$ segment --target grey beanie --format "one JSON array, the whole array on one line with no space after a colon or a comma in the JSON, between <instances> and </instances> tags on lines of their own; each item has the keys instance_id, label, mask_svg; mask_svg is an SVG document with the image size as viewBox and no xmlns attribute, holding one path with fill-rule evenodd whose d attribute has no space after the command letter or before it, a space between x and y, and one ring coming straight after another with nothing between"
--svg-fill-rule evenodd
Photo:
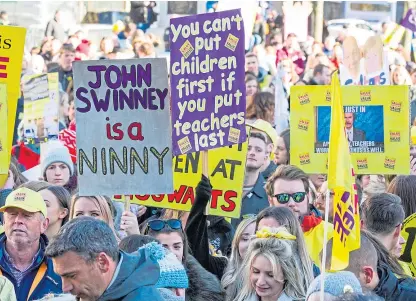
<instances>
[{"instance_id":1,"label":"grey beanie","mask_svg":"<svg viewBox=\"0 0 416 301\"><path fill-rule=\"evenodd\" d=\"M341 272L329 273L325 273L324 292L336 297L348 292L353 293L362 293L362 289L359 281L353 273L348 271L339 271ZM307 301L310 295L316 292L320 291L322 275L320 275L314 279L310 285L307 291L306 300Z\"/></svg>"},{"instance_id":2,"label":"grey beanie","mask_svg":"<svg viewBox=\"0 0 416 301\"><path fill-rule=\"evenodd\" d=\"M61 145L60 145L50 149L46 154L41 163L42 173L42 175L44 175L46 171L47 168L52 164L56 163L61 162L67 165L70 171L70 175L71 177L74 173L74 165L71 159L71 157L69 151L65 146Z\"/></svg>"}]
</instances>

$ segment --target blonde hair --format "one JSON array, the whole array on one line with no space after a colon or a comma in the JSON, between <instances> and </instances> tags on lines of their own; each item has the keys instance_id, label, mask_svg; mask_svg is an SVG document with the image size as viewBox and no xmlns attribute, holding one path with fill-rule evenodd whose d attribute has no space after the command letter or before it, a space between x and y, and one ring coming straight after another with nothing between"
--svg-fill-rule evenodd
<instances>
[{"instance_id":1,"label":"blonde hair","mask_svg":"<svg viewBox=\"0 0 416 301\"><path fill-rule=\"evenodd\" d=\"M412 85L412 81L410 76L405 67L401 66L396 66L392 69L391 76L391 85ZM394 78L395 74L399 72L404 74L405 75L405 79L404 83L395 83Z\"/></svg>"},{"instance_id":2,"label":"blonde hair","mask_svg":"<svg viewBox=\"0 0 416 301\"><path fill-rule=\"evenodd\" d=\"M361 58L361 53L360 49L356 40L353 36L347 36L343 42L343 53L344 59L345 61L345 57L349 54L355 58L359 58L358 59L359 62ZM360 75L360 64L356 64L354 70L348 70L350 77L351 75L354 79L355 78ZM346 66L345 63L344 66Z\"/></svg>"},{"instance_id":3,"label":"blonde hair","mask_svg":"<svg viewBox=\"0 0 416 301\"><path fill-rule=\"evenodd\" d=\"M293 300L304 300L305 298L308 286L304 284L302 273L301 264L294 255L295 245L296 241L274 238L256 238L251 242L247 253L240 269L243 279L243 284L239 293L234 300L237 301L259 301L255 289L251 284L250 278L252 265L255 259L260 255L265 257L270 262L275 280L280 281L277 277L278 265L281 267L285 282L283 292ZM275 234L279 231L288 231L284 228L271 229Z\"/></svg>"},{"instance_id":4,"label":"blonde hair","mask_svg":"<svg viewBox=\"0 0 416 301\"><path fill-rule=\"evenodd\" d=\"M239 250L239 245L240 241L245 229L251 224L256 222L256 216L249 218L245 219L239 224L237 228L232 242L231 249L231 254L226 268L223 276L221 280L222 287L226 292L226 300L233 300L238 293L236 282L238 281L239 273L236 272L240 269L243 259L240 255Z\"/></svg>"},{"instance_id":5,"label":"blonde hair","mask_svg":"<svg viewBox=\"0 0 416 301\"><path fill-rule=\"evenodd\" d=\"M376 69L382 69L383 65L383 43L380 37L378 36L372 36L367 39L367 40L363 47L363 57L365 57L370 53L379 53L380 55L378 63L378 68ZM367 74L367 66L365 66L366 72Z\"/></svg>"},{"instance_id":6,"label":"blonde hair","mask_svg":"<svg viewBox=\"0 0 416 301\"><path fill-rule=\"evenodd\" d=\"M70 211L69 216L69 221L77 217L75 215L74 217L75 211L75 205L77 201L81 198L86 198L94 202L94 203L98 208L102 217L103 217L103 221L107 223L113 231L115 235L117 240L119 241L119 238L115 229L114 224L113 215L108 201L112 202L109 200L104 196L80 196L77 194L75 195L74 195L71 201Z\"/></svg>"}]
</instances>

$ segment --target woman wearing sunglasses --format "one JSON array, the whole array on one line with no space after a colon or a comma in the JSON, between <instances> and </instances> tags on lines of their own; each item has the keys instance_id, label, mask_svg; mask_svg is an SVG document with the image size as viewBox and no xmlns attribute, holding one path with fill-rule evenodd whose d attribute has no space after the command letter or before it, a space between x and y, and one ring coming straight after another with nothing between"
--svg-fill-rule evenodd
<instances>
[{"instance_id":1,"label":"woman wearing sunglasses","mask_svg":"<svg viewBox=\"0 0 416 301\"><path fill-rule=\"evenodd\" d=\"M172 252L183 264L187 273L189 281L189 287L186 291L186 301L224 301L224 296L219 281L214 275L210 273L201 266L195 258L188 253L188 243L186 235L182 228L182 222L178 219L170 219L166 220L156 219L148 222L145 232L148 235L158 240L164 247Z\"/></svg>"}]
</instances>

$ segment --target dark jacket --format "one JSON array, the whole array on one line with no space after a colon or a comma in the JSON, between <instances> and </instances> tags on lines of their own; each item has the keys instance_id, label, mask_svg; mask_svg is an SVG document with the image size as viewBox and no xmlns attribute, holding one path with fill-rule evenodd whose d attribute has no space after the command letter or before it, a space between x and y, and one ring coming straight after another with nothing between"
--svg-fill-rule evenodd
<instances>
[{"instance_id":1,"label":"dark jacket","mask_svg":"<svg viewBox=\"0 0 416 301\"><path fill-rule=\"evenodd\" d=\"M35 260L35 263L28 274L24 277L19 288L10 271L5 261L4 247L5 248L6 235L4 233L0 235L0 267L2 275L8 278L13 284L15 288L17 301L36 300L43 298L48 293L58 294L62 293L62 282L60 277L54 272L52 260L44 256L44 252L48 241L46 235L41 235L40 242L40 250L39 254ZM43 275L37 285L35 284L31 294L30 294L32 283L35 283L35 278L39 272L39 275ZM43 268L47 269L42 273Z\"/></svg>"},{"instance_id":2,"label":"dark jacket","mask_svg":"<svg viewBox=\"0 0 416 301\"><path fill-rule=\"evenodd\" d=\"M143 249L137 252L130 254L125 253L121 251L122 259L120 270L114 282L97 301L146 301L150 300L155 301L164 301L157 289L153 286L158 281L160 273L160 269L156 261L154 261L149 252Z\"/></svg>"},{"instance_id":3,"label":"dark jacket","mask_svg":"<svg viewBox=\"0 0 416 301\"><path fill-rule=\"evenodd\" d=\"M222 277L228 261L227 257L218 257L210 255L207 220L207 217L204 213L206 207L209 202L212 190L208 177L202 176L202 179L196 188L196 193L195 200L188 218L185 230L187 236L190 249L195 258L206 270L215 275L221 280ZM188 274L189 280L190 278Z\"/></svg>"},{"instance_id":4,"label":"dark jacket","mask_svg":"<svg viewBox=\"0 0 416 301\"><path fill-rule=\"evenodd\" d=\"M378 296L385 298L385 300L403 301L407 301L416 300L416 281L411 278L404 278L398 279L394 274L386 265L380 264L377 269L380 281L374 291Z\"/></svg>"},{"instance_id":5,"label":"dark jacket","mask_svg":"<svg viewBox=\"0 0 416 301\"><path fill-rule=\"evenodd\" d=\"M236 219L232 219L231 225L236 229L239 223L243 220L245 215L252 214L257 215L260 211L270 206L266 192L264 188L265 184L265 180L262 174L260 173L256 182L252 190L248 192L245 196L242 201L241 208L241 213L240 218Z\"/></svg>"},{"instance_id":6,"label":"dark jacket","mask_svg":"<svg viewBox=\"0 0 416 301\"><path fill-rule=\"evenodd\" d=\"M217 278L217 277L206 270L199 264L195 258L188 254L185 265L189 281L189 287L186 291L185 296L185 301L224 301L225 296L221 287L220 281ZM154 299L147 299L150 300Z\"/></svg>"}]
</instances>

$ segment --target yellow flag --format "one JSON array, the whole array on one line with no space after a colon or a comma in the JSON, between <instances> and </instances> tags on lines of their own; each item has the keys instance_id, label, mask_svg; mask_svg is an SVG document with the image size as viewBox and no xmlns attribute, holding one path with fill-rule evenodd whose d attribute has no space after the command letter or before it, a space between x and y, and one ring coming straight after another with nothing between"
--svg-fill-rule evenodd
<instances>
[{"instance_id":1,"label":"yellow flag","mask_svg":"<svg viewBox=\"0 0 416 301\"><path fill-rule=\"evenodd\" d=\"M332 75L331 92L331 119L328 160L328 189L334 192L334 198L333 202L334 212L334 222L333 243L331 263L331 270L341 270L347 268L349 261L349 252L359 248L360 244L360 223L358 203L358 198L356 191L355 182L348 142L346 137L345 130L344 112L342 104L339 78L336 72Z\"/></svg>"}]
</instances>

